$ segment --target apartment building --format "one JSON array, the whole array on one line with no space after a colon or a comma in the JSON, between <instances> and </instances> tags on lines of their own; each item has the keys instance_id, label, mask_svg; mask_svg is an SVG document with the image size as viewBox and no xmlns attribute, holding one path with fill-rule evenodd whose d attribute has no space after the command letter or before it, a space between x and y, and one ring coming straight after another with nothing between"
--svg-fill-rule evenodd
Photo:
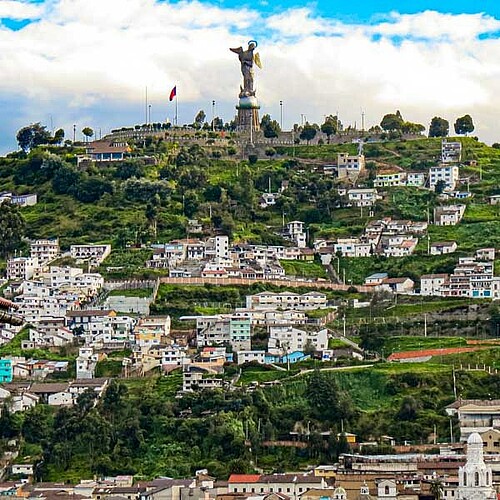
<instances>
[{"instance_id":1,"label":"apartment building","mask_svg":"<svg viewBox=\"0 0 500 500\"><path fill-rule=\"evenodd\" d=\"M60 254L60 248L58 239L39 239L31 242L30 247L30 256L37 259L40 265L47 263L57 258Z\"/></svg>"},{"instance_id":2,"label":"apartment building","mask_svg":"<svg viewBox=\"0 0 500 500\"><path fill-rule=\"evenodd\" d=\"M27 280L31 279L39 265L37 258L25 257L16 257L8 259L7 264L7 279L10 280L17 280L15 279Z\"/></svg>"},{"instance_id":3,"label":"apartment building","mask_svg":"<svg viewBox=\"0 0 500 500\"><path fill-rule=\"evenodd\" d=\"M310 292L302 295L291 292L274 293L272 292L263 292L246 297L246 307L249 309L279 309L306 310L312 310L327 307L327 299L325 294L318 292Z\"/></svg>"},{"instance_id":4,"label":"apartment building","mask_svg":"<svg viewBox=\"0 0 500 500\"><path fill-rule=\"evenodd\" d=\"M89 261L93 265L100 265L111 252L111 245L107 244L100 245L96 244L94 245L70 245L70 256L78 261Z\"/></svg>"},{"instance_id":5,"label":"apartment building","mask_svg":"<svg viewBox=\"0 0 500 500\"><path fill-rule=\"evenodd\" d=\"M437 185L440 181L444 183L444 191L454 191L458 182L459 176L459 167L452 165L438 165L440 166L431 167L429 171L429 189L435 190Z\"/></svg>"}]
</instances>

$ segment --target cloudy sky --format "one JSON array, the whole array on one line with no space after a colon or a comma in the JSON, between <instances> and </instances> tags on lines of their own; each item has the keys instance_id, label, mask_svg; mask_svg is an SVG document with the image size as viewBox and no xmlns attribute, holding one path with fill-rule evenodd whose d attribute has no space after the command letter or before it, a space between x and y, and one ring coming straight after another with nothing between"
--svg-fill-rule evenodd
<instances>
[{"instance_id":1,"label":"cloudy sky","mask_svg":"<svg viewBox=\"0 0 500 500\"><path fill-rule=\"evenodd\" d=\"M177 86L180 123L189 123L200 108L211 118L213 99L216 103L216 113L226 121L233 119L241 75L237 56L227 49L257 39L264 68L256 71L256 84L262 110L279 120L281 99L285 129L300 121L303 114L309 122L321 122L326 114L339 113L344 124L360 126L363 111L367 127L380 122L382 115L399 109L407 120L428 124L433 116L442 116L452 123L466 112L473 116L479 138L489 143L500 140L497 118L500 113L500 2L383 0L348 2L336 0L319 0L309 3L292 0L264 0L246 3L234 0L193 1L141 0L0 0L0 154L16 148L15 136L17 129L36 120L54 128L63 127L70 139L75 123L79 140L82 127L89 126L104 135L112 128L146 122L145 90L147 86L152 121L173 120L175 106L167 100L172 86Z\"/></svg>"}]
</instances>

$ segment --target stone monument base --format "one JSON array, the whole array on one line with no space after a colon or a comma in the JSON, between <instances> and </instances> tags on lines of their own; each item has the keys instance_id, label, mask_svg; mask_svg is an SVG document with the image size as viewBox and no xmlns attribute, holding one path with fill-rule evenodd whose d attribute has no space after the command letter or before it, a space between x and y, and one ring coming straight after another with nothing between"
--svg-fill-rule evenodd
<instances>
[{"instance_id":1,"label":"stone monument base","mask_svg":"<svg viewBox=\"0 0 500 500\"><path fill-rule=\"evenodd\" d=\"M256 132L260 131L260 123L258 110L261 108L255 96L240 96L239 103L236 107L238 111L237 117L236 130L239 132Z\"/></svg>"}]
</instances>

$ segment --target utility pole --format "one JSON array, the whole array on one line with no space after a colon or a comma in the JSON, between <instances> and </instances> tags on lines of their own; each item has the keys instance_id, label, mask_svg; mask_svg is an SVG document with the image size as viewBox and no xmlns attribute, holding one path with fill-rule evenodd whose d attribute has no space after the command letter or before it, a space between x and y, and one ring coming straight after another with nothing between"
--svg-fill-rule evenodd
<instances>
[{"instance_id":1,"label":"utility pole","mask_svg":"<svg viewBox=\"0 0 500 500\"><path fill-rule=\"evenodd\" d=\"M280 107L280 127L282 131L283 129L283 101L281 100L279 101Z\"/></svg>"},{"instance_id":2,"label":"utility pole","mask_svg":"<svg viewBox=\"0 0 500 500\"><path fill-rule=\"evenodd\" d=\"M76 141L76 124L74 124L73 127L73 145Z\"/></svg>"}]
</instances>

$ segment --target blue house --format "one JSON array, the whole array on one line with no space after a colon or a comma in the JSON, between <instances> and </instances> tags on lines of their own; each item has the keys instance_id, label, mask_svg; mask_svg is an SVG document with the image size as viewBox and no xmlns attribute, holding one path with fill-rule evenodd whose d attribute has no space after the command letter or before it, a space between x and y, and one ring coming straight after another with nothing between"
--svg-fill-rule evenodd
<instances>
[{"instance_id":1,"label":"blue house","mask_svg":"<svg viewBox=\"0 0 500 500\"><path fill-rule=\"evenodd\" d=\"M13 378L13 371L12 360L8 359L0 359L0 382L4 383L7 382L12 382Z\"/></svg>"},{"instance_id":2,"label":"blue house","mask_svg":"<svg viewBox=\"0 0 500 500\"><path fill-rule=\"evenodd\" d=\"M266 354L265 359L265 364L278 363L295 363L300 361L304 361L310 358L310 356L305 354L301 351L295 351L282 356L276 355Z\"/></svg>"}]
</instances>

